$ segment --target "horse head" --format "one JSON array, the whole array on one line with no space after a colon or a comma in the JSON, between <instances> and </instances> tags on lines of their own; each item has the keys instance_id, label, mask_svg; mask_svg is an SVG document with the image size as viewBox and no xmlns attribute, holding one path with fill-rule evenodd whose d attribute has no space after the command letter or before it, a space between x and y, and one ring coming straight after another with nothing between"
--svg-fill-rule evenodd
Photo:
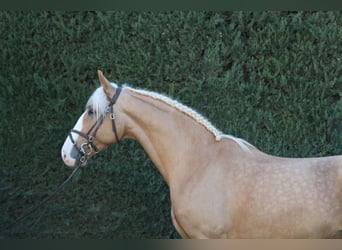
<instances>
[{"instance_id":1,"label":"horse head","mask_svg":"<svg viewBox=\"0 0 342 250\"><path fill-rule=\"evenodd\" d=\"M74 166L78 164L86 164L87 159L91 157L108 146L119 141L123 132L123 131L117 118L120 107L116 104L122 90L115 84L108 81L100 70L98 70L98 74L101 85L98 89L96 89L86 104L86 108L82 115L80 116L73 129L71 129L67 137L61 150L61 155L65 164L69 166Z\"/></svg>"}]
</instances>

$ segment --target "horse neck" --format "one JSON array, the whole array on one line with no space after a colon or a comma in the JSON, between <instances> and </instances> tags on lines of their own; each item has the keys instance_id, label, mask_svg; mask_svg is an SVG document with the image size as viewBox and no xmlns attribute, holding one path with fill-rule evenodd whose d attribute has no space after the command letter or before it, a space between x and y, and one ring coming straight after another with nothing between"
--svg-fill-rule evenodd
<instances>
[{"instance_id":1,"label":"horse neck","mask_svg":"<svg viewBox=\"0 0 342 250\"><path fill-rule=\"evenodd\" d=\"M123 111L126 116L125 125L125 138L132 138L138 141L147 153L168 184L174 179L182 175L183 179L187 172L191 174L193 166L200 167L205 161L198 156L204 157L208 154L210 154L209 149L215 140L213 135L197 122L182 112L162 101L156 100L151 97L142 95L131 90L126 90Z\"/></svg>"}]
</instances>

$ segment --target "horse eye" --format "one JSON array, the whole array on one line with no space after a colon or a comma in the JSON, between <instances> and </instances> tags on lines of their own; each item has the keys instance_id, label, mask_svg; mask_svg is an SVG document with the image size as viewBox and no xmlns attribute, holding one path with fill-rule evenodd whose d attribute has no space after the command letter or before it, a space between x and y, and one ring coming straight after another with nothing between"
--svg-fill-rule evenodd
<instances>
[{"instance_id":1,"label":"horse eye","mask_svg":"<svg viewBox=\"0 0 342 250\"><path fill-rule=\"evenodd\" d=\"M91 116L95 114L95 111L93 109L89 109L88 111L88 115Z\"/></svg>"}]
</instances>

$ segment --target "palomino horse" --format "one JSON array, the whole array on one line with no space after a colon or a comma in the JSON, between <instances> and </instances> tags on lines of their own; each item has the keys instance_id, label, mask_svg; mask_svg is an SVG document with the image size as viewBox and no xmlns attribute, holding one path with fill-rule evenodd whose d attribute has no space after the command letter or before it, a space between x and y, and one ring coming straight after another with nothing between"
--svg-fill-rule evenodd
<instances>
[{"instance_id":1,"label":"palomino horse","mask_svg":"<svg viewBox=\"0 0 342 250\"><path fill-rule=\"evenodd\" d=\"M120 88L110 82L98 71L99 79L102 86L97 89L90 98L83 113L67 138L61 151L62 157L66 165L73 166L80 161L84 162L99 151L121 139L130 138L137 140L142 146L162 175L169 186L172 205L171 212L173 224L182 237L187 238L320 238L333 237L336 232L342 228L342 156L315 158L281 158L265 154L244 140L228 135L224 135L202 116L188 107L161 94L127 87Z\"/></svg>"}]
</instances>

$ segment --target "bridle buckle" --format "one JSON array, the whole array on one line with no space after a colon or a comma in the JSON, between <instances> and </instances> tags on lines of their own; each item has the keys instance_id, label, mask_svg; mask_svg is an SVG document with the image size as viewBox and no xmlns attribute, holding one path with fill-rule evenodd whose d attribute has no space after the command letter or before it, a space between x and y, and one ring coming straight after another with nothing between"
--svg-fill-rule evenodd
<instances>
[{"instance_id":1,"label":"bridle buckle","mask_svg":"<svg viewBox=\"0 0 342 250\"><path fill-rule=\"evenodd\" d=\"M92 145L90 143L86 142L82 144L81 143L80 150L84 155L88 156L94 151Z\"/></svg>"}]
</instances>

